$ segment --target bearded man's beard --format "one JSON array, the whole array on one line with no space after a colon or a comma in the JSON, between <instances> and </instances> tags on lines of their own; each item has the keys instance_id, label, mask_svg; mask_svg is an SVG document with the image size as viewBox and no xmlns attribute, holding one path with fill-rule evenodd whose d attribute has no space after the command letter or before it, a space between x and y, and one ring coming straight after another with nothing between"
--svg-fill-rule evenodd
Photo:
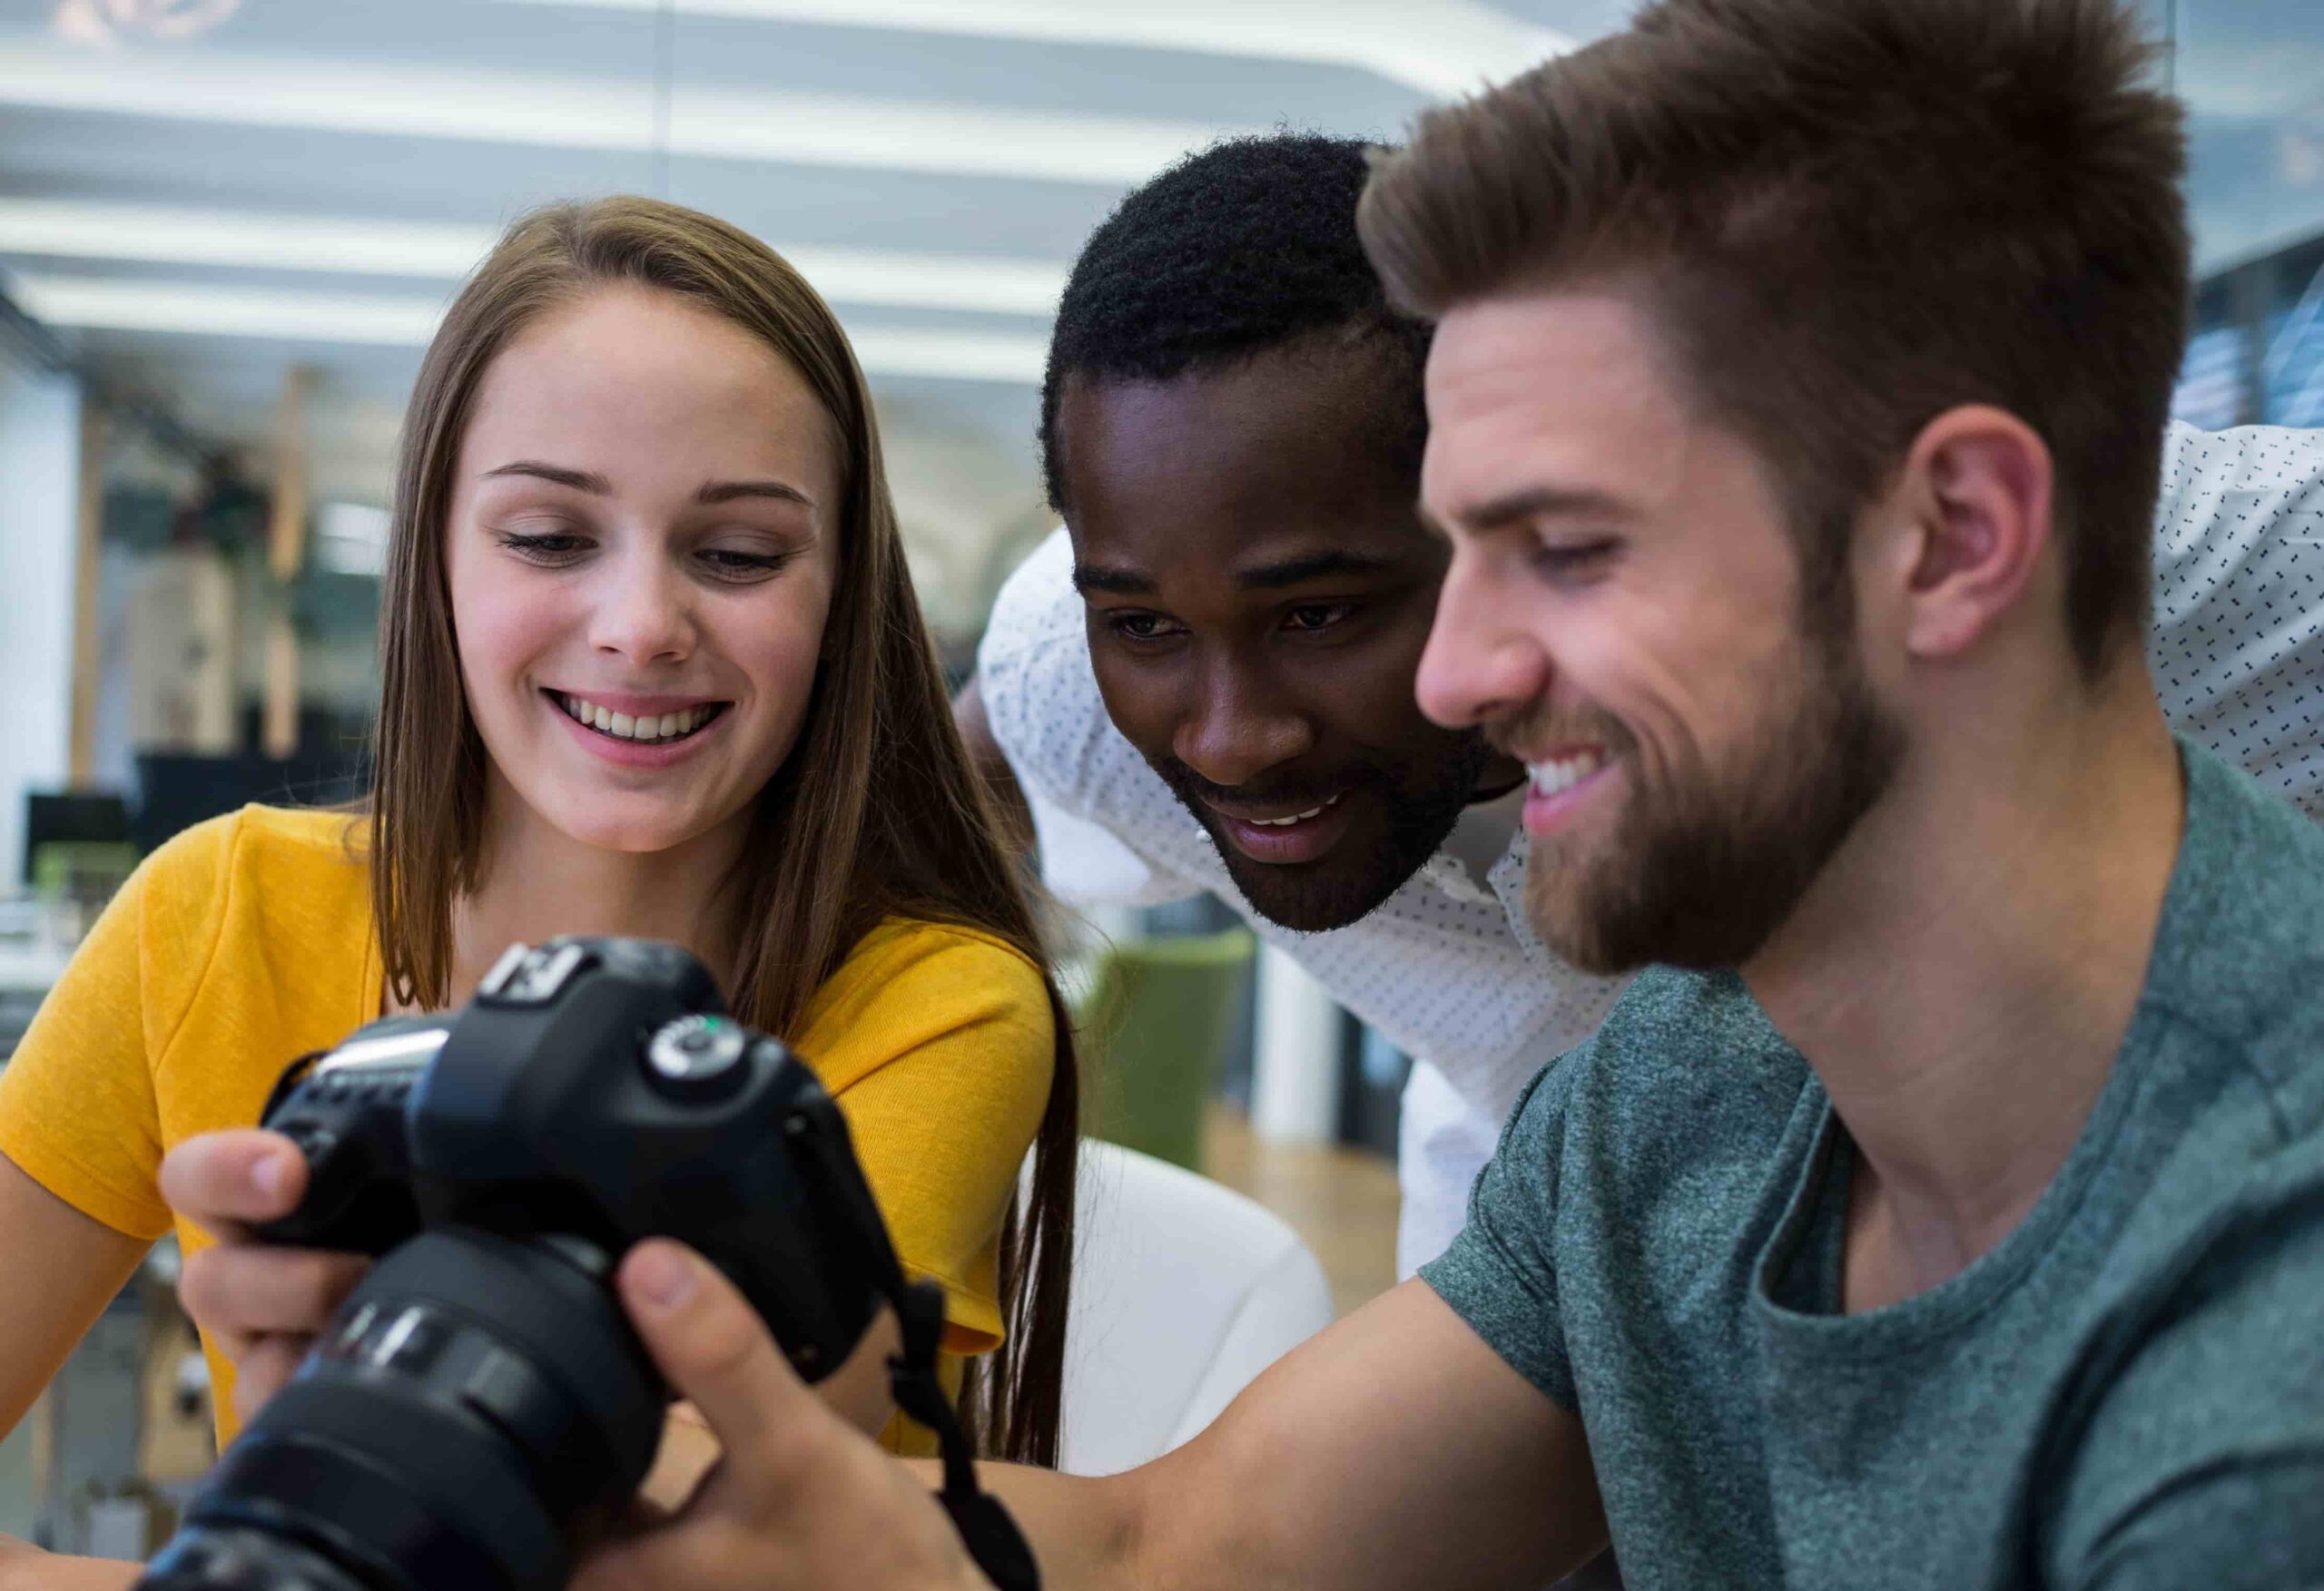
<instances>
[{"instance_id":1,"label":"bearded man's beard","mask_svg":"<svg viewBox=\"0 0 2324 1591\"><path fill-rule=\"evenodd\" d=\"M1657 963L1701 969L1737 967L1755 955L1787 919L1842 841L1891 784L1904 750L1903 731L1878 706L1842 632L1807 637L1802 663L1783 700L1716 771L1689 751L1681 766L1650 768L1633 735L1611 723L1596 732L1628 785L1612 833L1589 848L1551 836L1533 841L1527 888L1528 914L1544 943L1573 967L1594 974L1618 974ZM1514 729L1495 736L1507 743L1553 743L1574 735L1532 737Z\"/></svg>"}]
</instances>

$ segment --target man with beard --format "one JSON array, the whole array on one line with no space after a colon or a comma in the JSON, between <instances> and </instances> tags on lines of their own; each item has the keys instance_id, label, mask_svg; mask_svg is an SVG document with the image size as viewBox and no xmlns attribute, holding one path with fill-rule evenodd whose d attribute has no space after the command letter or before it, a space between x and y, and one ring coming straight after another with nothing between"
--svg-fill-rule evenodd
<instances>
[{"instance_id":1,"label":"man with beard","mask_svg":"<svg viewBox=\"0 0 2324 1591\"><path fill-rule=\"evenodd\" d=\"M1368 151L1352 141L1286 134L1230 142L1195 155L1128 196L1087 244L1063 295L1043 398L1042 453L1049 498L1067 522L1005 585L960 708L961 726L998 790L1110 834L1136 855L1143 888L1113 899L1149 902L1212 890L1415 1060L1401 1117L1399 1272L1407 1276L1460 1231L1468 1193L1525 1082L1594 1029L1620 987L1545 950L1524 913L1523 771L1472 732L1429 723L1411 690L1445 555L1413 510L1426 427L1419 380L1428 329L1391 308L1354 230ZM2159 513L2152 654L2172 722L2324 817L2324 609L2297 594L2324 590L2324 437L2283 430L2211 435L2172 427ZM1775 883L1752 857L1732 859L1747 888Z\"/></svg>"},{"instance_id":2,"label":"man with beard","mask_svg":"<svg viewBox=\"0 0 2324 1591\"><path fill-rule=\"evenodd\" d=\"M1141 1469L1098 1480L988 1466L1056 1587L1535 1587L1612 1540L1634 1586L2296 1587L2324 1582L2324 831L2167 724L2143 652L2153 502L2189 293L2181 120L2114 0L1661 0L1623 33L1429 120L1365 196L1366 238L1401 300L1437 317L1423 498L1451 551L1417 688L1432 717L1525 764L1534 920L1567 961L1638 976L1598 1034L1530 1085L1448 1253L1272 1368L1202 1436ZM728 1460L675 1524L615 1547L583 1586L913 1591L982 1585L927 1487L807 1394L731 1285L673 1244L645 1243L618 1280L648 1350L719 1431Z\"/></svg>"}]
</instances>

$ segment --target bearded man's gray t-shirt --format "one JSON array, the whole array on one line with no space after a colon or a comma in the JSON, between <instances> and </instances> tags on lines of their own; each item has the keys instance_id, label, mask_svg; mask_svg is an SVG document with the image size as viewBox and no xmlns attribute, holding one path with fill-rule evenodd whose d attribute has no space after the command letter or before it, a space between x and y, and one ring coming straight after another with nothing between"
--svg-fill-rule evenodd
<instances>
[{"instance_id":1,"label":"bearded man's gray t-shirt","mask_svg":"<svg viewBox=\"0 0 2324 1591\"><path fill-rule=\"evenodd\" d=\"M1839 1312L1843 1224L1854 1149L1816 1077L1734 976L1653 971L1636 981L1594 1038L1537 1077L1473 1193L1468 1230L1423 1276L1508 1362L1581 1420L1630 1591L1670 1587L2280 1587L2324 1586L2324 830L2203 751L2182 743L2187 818L2142 995L2113 1071L2071 1155L2024 1223L1954 1280L1905 1302L1851 1316Z\"/></svg>"}]
</instances>

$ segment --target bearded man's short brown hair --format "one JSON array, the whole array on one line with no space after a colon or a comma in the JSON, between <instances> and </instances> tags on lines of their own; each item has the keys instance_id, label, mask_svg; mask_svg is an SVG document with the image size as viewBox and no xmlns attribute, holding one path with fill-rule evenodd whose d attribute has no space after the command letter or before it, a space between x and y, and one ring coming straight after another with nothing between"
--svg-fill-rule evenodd
<instances>
[{"instance_id":1,"label":"bearded man's short brown hair","mask_svg":"<svg viewBox=\"0 0 2324 1591\"><path fill-rule=\"evenodd\" d=\"M1503 291L1603 278L1636 285L1701 411L1755 445L1773 468L1804 542L1809 601L1844 579L1846 528L1884 487L1923 426L1958 404L1992 403L2027 421L2053 450L2072 646L2090 674L2144 630L2162 433L2188 329L2190 262L2181 108L2153 84L2153 54L2130 8L2113 0L1664 0L1641 11L1630 29L1423 121L1408 150L1382 161L1364 198L1361 222L1368 250L1399 303L1425 317Z\"/></svg>"}]
</instances>

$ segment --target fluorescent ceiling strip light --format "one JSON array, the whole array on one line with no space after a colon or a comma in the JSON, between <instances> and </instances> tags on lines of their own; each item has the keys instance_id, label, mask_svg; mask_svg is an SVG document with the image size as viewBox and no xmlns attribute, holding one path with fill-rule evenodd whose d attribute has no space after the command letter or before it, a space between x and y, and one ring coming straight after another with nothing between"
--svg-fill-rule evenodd
<instances>
[{"instance_id":1,"label":"fluorescent ceiling strip light","mask_svg":"<svg viewBox=\"0 0 2324 1591\"><path fill-rule=\"evenodd\" d=\"M421 278L462 279L483 259L497 235L492 228L358 219L199 211L129 204L0 197L0 253ZM818 291L833 301L1046 317L1053 315L1066 279L1066 266L1041 260L813 247L783 250Z\"/></svg>"},{"instance_id":2,"label":"fluorescent ceiling strip light","mask_svg":"<svg viewBox=\"0 0 2324 1591\"><path fill-rule=\"evenodd\" d=\"M550 77L224 54L206 50L100 52L50 44L0 44L0 103L175 120L635 152L656 147L654 108L647 81ZM788 93L751 93L681 87L669 103L667 146L673 154L1119 186L1141 182L1186 152L1233 129L1200 123Z\"/></svg>"},{"instance_id":3,"label":"fluorescent ceiling strip light","mask_svg":"<svg viewBox=\"0 0 2324 1591\"><path fill-rule=\"evenodd\" d=\"M222 336L330 343L419 347L429 341L445 305L424 298L236 289L212 284L17 274L11 280L17 300L34 318L54 326L167 334ZM1039 384L1046 358L1046 341L1040 336L868 326L848 328L850 339L865 370L891 376Z\"/></svg>"},{"instance_id":4,"label":"fluorescent ceiling strip light","mask_svg":"<svg viewBox=\"0 0 2324 1591\"><path fill-rule=\"evenodd\" d=\"M18 273L13 278L17 299L34 318L54 326L194 335L231 336L348 344L424 346L432 336L445 303L420 298L238 289L210 284L172 283L137 280L42 276Z\"/></svg>"},{"instance_id":5,"label":"fluorescent ceiling strip light","mask_svg":"<svg viewBox=\"0 0 2324 1591\"><path fill-rule=\"evenodd\" d=\"M1033 41L1183 51L1221 56L1298 61L1355 67L1439 97L1470 92L1574 47L1564 34L1521 22L1478 0L1430 0L1421 18L1411 0L1172 0L1167 5L1139 5L1098 0L667 0L681 14ZM512 0L516 3L648 12L659 9L665 0Z\"/></svg>"},{"instance_id":6,"label":"fluorescent ceiling strip light","mask_svg":"<svg viewBox=\"0 0 2324 1591\"><path fill-rule=\"evenodd\" d=\"M1043 378L1048 351L1048 339L1037 336L869 326L848 328L848 338L866 372L893 375L1038 386Z\"/></svg>"}]
</instances>

